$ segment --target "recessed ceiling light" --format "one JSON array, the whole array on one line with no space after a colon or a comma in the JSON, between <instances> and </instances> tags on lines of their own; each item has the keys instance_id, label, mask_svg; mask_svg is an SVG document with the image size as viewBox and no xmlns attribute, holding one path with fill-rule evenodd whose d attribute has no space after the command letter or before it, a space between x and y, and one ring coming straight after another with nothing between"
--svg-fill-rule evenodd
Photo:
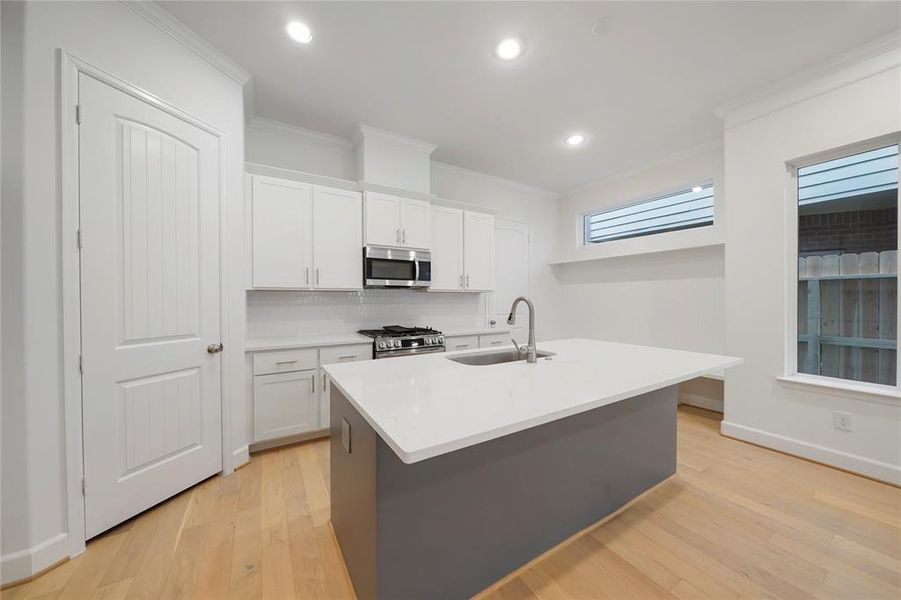
<instances>
[{"instance_id":1,"label":"recessed ceiling light","mask_svg":"<svg viewBox=\"0 0 901 600\"><path fill-rule=\"evenodd\" d=\"M286 30L289 36L295 41L304 44L310 43L313 37L310 27L301 21L292 21L287 25Z\"/></svg>"},{"instance_id":2,"label":"recessed ceiling light","mask_svg":"<svg viewBox=\"0 0 901 600\"><path fill-rule=\"evenodd\" d=\"M587 135L580 133L574 133L564 138L564 144L572 147L579 146L583 144L588 140Z\"/></svg>"},{"instance_id":3,"label":"recessed ceiling light","mask_svg":"<svg viewBox=\"0 0 901 600\"><path fill-rule=\"evenodd\" d=\"M703 190L702 186L694 186L691 191L695 193L698 193L703 191Z\"/></svg>"},{"instance_id":4,"label":"recessed ceiling light","mask_svg":"<svg viewBox=\"0 0 901 600\"><path fill-rule=\"evenodd\" d=\"M522 53L522 42L515 38L508 38L501 41L496 48L496 55L500 60L509 61L515 59Z\"/></svg>"}]
</instances>

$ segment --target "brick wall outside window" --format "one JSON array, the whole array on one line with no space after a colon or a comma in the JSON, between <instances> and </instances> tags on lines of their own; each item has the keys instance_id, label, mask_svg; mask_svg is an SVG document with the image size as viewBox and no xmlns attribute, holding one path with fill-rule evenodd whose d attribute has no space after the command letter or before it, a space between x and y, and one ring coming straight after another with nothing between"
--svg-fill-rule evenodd
<instances>
[{"instance_id":1,"label":"brick wall outside window","mask_svg":"<svg viewBox=\"0 0 901 600\"><path fill-rule=\"evenodd\" d=\"M864 252L892 250L897 248L897 207L884 209L852 211L799 216L799 252L802 256L809 254L824 254L832 252L862 253Z\"/></svg>"}]
</instances>

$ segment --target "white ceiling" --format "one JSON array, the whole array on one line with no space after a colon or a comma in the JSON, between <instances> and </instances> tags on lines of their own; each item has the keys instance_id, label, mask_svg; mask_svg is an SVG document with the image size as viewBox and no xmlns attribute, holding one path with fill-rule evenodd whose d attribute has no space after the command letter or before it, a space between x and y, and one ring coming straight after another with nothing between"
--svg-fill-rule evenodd
<instances>
[{"instance_id":1,"label":"white ceiling","mask_svg":"<svg viewBox=\"0 0 901 600\"><path fill-rule=\"evenodd\" d=\"M899 4L890 2L426 2L160 2L171 13L253 74L256 115L348 138L358 122L437 144L436 160L555 190L569 189L718 137L723 127L712 111L722 103L886 34L899 27ZM502 63L493 57L494 45L506 34L524 38L527 52L514 63ZM295 43L283 33L286 22L301 19L312 27L315 39L308 46ZM578 129L592 137L584 148L563 148L563 136Z\"/></svg>"}]
</instances>

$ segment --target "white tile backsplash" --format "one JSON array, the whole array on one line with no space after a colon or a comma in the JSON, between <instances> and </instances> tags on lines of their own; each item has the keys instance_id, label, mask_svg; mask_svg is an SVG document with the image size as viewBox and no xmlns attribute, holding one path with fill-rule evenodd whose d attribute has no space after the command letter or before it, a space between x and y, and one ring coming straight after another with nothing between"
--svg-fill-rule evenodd
<instances>
[{"instance_id":1,"label":"white tile backsplash","mask_svg":"<svg viewBox=\"0 0 901 600\"><path fill-rule=\"evenodd\" d=\"M453 330L485 327L487 294L471 293L434 293L404 290L386 290L374 289L351 292L247 291L247 338L339 334L391 324L432 326L438 329Z\"/></svg>"}]
</instances>

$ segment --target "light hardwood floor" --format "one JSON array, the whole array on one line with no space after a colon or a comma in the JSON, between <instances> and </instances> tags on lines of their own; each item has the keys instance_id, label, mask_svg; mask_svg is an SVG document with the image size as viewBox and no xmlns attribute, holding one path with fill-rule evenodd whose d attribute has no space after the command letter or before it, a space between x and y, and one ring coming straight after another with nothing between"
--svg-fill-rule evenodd
<instances>
[{"instance_id":1,"label":"light hardwood floor","mask_svg":"<svg viewBox=\"0 0 901 600\"><path fill-rule=\"evenodd\" d=\"M679 414L678 475L613 519L585 533L521 573L482 595L482 600L593 598L901 598L901 493L899 489L719 436L716 415L684 407ZM47 598L351 598L353 593L329 527L327 442L318 441L256 454L249 465L228 477L214 477L91 541L85 553L33 581L1 592L4 599Z\"/></svg>"}]
</instances>

